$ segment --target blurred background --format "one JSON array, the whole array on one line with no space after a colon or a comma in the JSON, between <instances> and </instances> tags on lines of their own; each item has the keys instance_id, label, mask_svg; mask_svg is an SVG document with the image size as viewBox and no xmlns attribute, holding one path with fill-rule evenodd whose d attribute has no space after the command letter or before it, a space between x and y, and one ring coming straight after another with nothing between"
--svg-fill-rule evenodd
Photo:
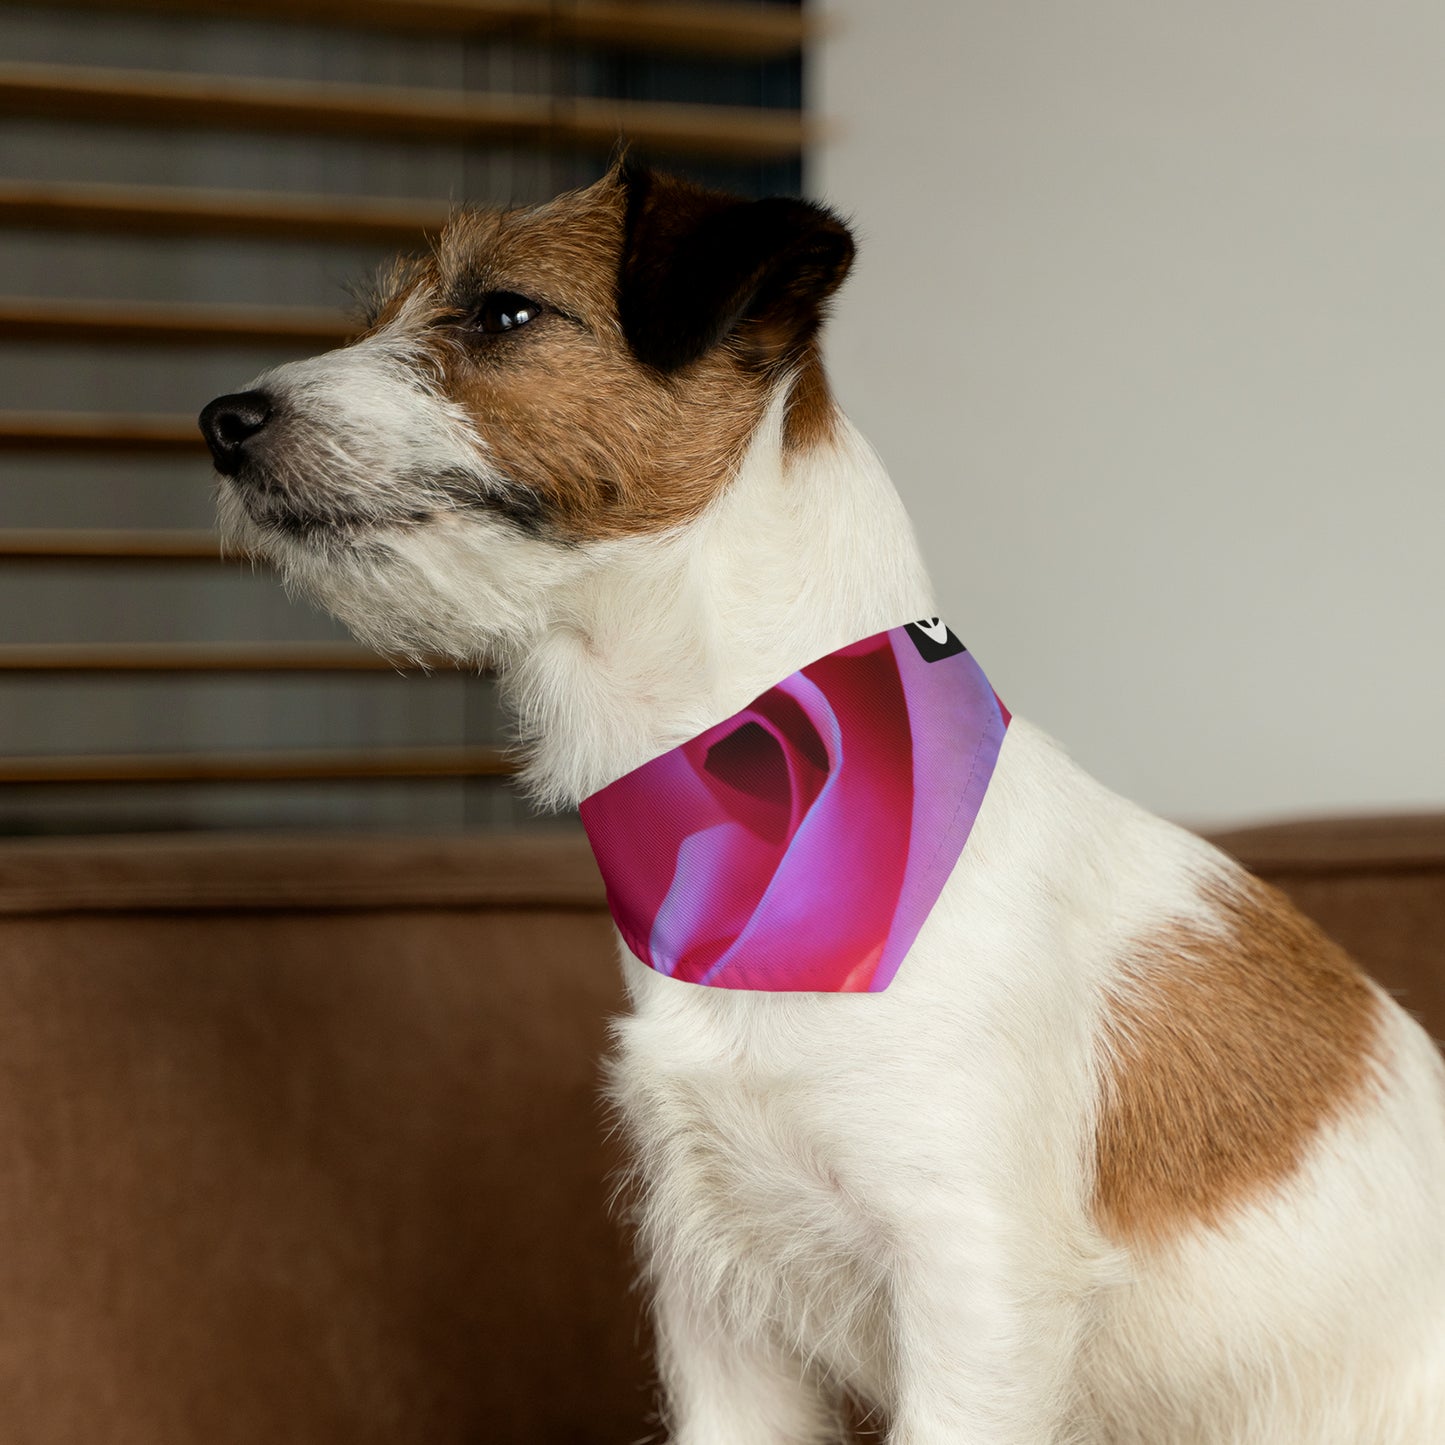
<instances>
[{"instance_id":1,"label":"blurred background","mask_svg":"<svg viewBox=\"0 0 1445 1445\"><path fill-rule=\"evenodd\" d=\"M1082 4L835 0L836 28L818 48L809 97L839 132L809 158L808 180L855 217L864 245L831 331L830 368L846 408L879 447L916 519L948 613L1011 706L1052 732L1093 774L1159 813L1200 826L1306 815L1438 808L1445 800L1445 564L1445 9L1408 0L1281 0L1161 6L1126 0Z\"/></svg>"},{"instance_id":2,"label":"blurred background","mask_svg":"<svg viewBox=\"0 0 1445 1445\"><path fill-rule=\"evenodd\" d=\"M620 128L660 162L749 194L804 191L838 205L859 229L861 258L831 326L830 361L841 400L882 452L916 520L948 614L1015 708L1052 731L1102 780L1156 810L1201 827L1299 815L1426 808L1445 803L1445 688L1441 687L1445 320L1445 108L1439 103L1445 15L1419 4L1232 4L1173 14L1121 0L1078 6L842 0L803 15L797 5L547 1L367 4L137 0L39 5L2 2L0 31L0 831L15 834L275 827L509 829L540 823L507 784L502 725L486 678L397 675L264 575L214 555L209 472L192 420L200 405L278 361L336 344L352 324L347 291L394 251L417 248L455 201L523 205L596 177Z\"/></svg>"},{"instance_id":3,"label":"blurred background","mask_svg":"<svg viewBox=\"0 0 1445 1445\"><path fill-rule=\"evenodd\" d=\"M422 248L455 203L526 205L598 176L620 131L700 180L754 194L799 191L803 174L802 25L797 6L518 3L235 3L120 0L85 4L0 4L0 832L26 834L238 828L512 828L534 820L508 785L491 683L462 675L404 676L354 647L330 620L286 599L273 576L217 558L209 468L194 420L199 407L276 362L338 345L354 322L348 292L394 252Z\"/></svg>"}]
</instances>

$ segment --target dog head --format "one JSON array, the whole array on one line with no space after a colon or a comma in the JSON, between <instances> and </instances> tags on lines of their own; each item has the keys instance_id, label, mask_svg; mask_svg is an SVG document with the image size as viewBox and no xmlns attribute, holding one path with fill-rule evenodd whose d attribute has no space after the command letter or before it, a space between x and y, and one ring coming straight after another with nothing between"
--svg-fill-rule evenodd
<instances>
[{"instance_id":1,"label":"dog head","mask_svg":"<svg viewBox=\"0 0 1445 1445\"><path fill-rule=\"evenodd\" d=\"M231 542L270 559L368 640L391 651L496 660L546 621L548 593L607 549L684 527L725 489L780 389L787 389L785 443L797 449L827 436L833 413L814 344L827 302L850 266L854 247L845 225L821 207L791 199L743 200L623 163L592 187L528 210L460 212L428 256L396 265L380 286L365 334L342 349L266 372L243 392L215 399L200 417L219 474L222 527Z\"/></svg>"}]
</instances>

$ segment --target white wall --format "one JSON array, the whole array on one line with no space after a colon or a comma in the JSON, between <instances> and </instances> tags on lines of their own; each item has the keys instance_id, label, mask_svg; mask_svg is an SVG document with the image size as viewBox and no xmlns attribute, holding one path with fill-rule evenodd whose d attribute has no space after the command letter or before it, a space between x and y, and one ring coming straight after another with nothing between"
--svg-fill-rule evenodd
<instances>
[{"instance_id":1,"label":"white wall","mask_svg":"<svg viewBox=\"0 0 1445 1445\"><path fill-rule=\"evenodd\" d=\"M1379 0L1194 0L832 0L836 27L814 70L812 103L840 129L810 172L814 190L855 219L863 251L831 324L830 363L840 399L881 451L914 515L948 615L1012 707L1050 730L1103 781L1166 814L1195 823L1445 805L1445 4Z\"/></svg>"}]
</instances>

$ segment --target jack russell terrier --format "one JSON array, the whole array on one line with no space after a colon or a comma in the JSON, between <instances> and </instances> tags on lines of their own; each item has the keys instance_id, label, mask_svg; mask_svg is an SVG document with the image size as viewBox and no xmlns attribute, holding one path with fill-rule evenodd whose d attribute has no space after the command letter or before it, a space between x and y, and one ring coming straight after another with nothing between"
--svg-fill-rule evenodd
<instances>
[{"instance_id":1,"label":"jack russell terrier","mask_svg":"<svg viewBox=\"0 0 1445 1445\"><path fill-rule=\"evenodd\" d=\"M608 885L633 1012L617 1024L611 1090L636 1158L638 1236L654 1307L666 1421L675 1445L814 1445L839 1438L847 1408L873 1409L893 1445L1437 1445L1445 1440L1445 1068L1424 1031L1282 898L1199 839L1113 796L1001 703L938 609L913 531L880 461L831 401L817 333L855 248L835 214L801 200L732 198L623 161L596 185L531 209L458 213L431 254L389 273L362 338L327 355L274 369L201 413L219 474L222 528L386 652L492 666L518 722L526 785L544 805L579 806Z\"/></svg>"}]
</instances>

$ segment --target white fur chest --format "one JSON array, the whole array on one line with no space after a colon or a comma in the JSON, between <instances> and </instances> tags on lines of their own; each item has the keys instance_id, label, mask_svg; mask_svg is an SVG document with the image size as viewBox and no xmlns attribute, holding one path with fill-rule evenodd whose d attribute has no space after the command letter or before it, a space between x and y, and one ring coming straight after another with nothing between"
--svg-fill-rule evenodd
<instances>
[{"instance_id":1,"label":"white fur chest","mask_svg":"<svg viewBox=\"0 0 1445 1445\"><path fill-rule=\"evenodd\" d=\"M651 1268L688 1281L693 1299L707 1301L729 1328L779 1339L824 1371L882 1387L887 1228L870 1206L870 1164L857 1139L857 1121L870 1113L866 1045L858 1036L859 1007L874 1000L854 996L746 995L681 984L654 974L626 952L624 963L637 1012L616 1024L618 1047L612 1070L612 1097L621 1112L644 1184L637 1220Z\"/></svg>"}]
</instances>

